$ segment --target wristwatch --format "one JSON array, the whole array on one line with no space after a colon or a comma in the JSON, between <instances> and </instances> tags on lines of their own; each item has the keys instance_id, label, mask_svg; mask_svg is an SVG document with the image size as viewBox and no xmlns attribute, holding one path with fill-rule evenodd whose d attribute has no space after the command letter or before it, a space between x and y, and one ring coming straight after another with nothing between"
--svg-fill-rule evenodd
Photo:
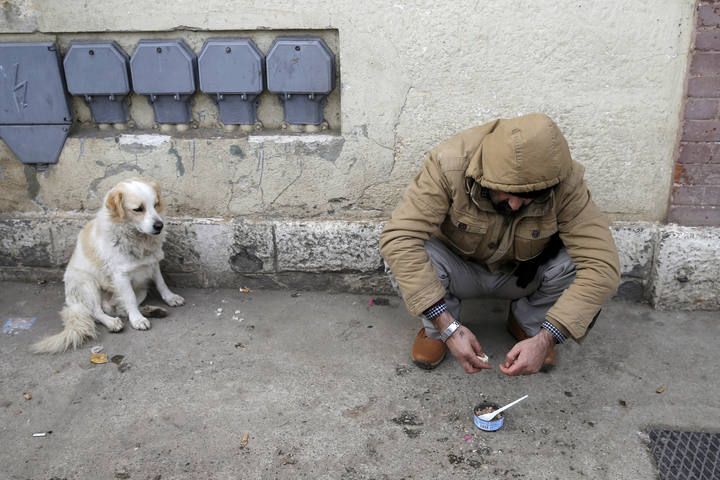
<instances>
[{"instance_id":1,"label":"wristwatch","mask_svg":"<svg viewBox=\"0 0 720 480\"><path fill-rule=\"evenodd\" d=\"M440 339L444 342L450 337L454 334L454 333L461 325L461 323L457 320L453 320L453 322L448 325L445 330L441 332L440 337Z\"/></svg>"}]
</instances>

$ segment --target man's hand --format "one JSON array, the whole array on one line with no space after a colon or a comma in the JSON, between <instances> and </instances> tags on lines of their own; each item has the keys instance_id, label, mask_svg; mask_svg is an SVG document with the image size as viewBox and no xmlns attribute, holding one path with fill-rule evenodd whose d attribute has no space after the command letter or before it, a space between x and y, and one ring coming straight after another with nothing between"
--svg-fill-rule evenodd
<instances>
[{"instance_id":1,"label":"man's hand","mask_svg":"<svg viewBox=\"0 0 720 480\"><path fill-rule=\"evenodd\" d=\"M472 332L464 326L460 326L445 342L449 350L467 373L476 373L484 369L490 369L491 367L489 363L481 361L479 357L484 357L482 346ZM445 312L435 319L434 323L441 332L453 321L453 317L447 312Z\"/></svg>"},{"instance_id":2,"label":"man's hand","mask_svg":"<svg viewBox=\"0 0 720 480\"><path fill-rule=\"evenodd\" d=\"M505 362L500 367L501 372L509 376L526 375L537 373L542 368L545 358L555 344L555 340L551 333L542 328L539 333L534 337L519 342L507 353Z\"/></svg>"}]
</instances>

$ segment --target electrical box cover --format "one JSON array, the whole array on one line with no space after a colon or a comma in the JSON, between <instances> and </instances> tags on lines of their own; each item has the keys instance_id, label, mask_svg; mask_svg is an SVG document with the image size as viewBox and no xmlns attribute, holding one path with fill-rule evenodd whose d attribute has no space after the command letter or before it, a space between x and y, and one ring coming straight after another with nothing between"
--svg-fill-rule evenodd
<instances>
[{"instance_id":1,"label":"electrical box cover","mask_svg":"<svg viewBox=\"0 0 720 480\"><path fill-rule=\"evenodd\" d=\"M82 96L90 108L94 119L99 123L123 123L127 121L128 117L126 97L130 92L129 63L129 56L114 42L71 42L63 62L68 89L72 95Z\"/></svg>"},{"instance_id":2,"label":"electrical box cover","mask_svg":"<svg viewBox=\"0 0 720 480\"><path fill-rule=\"evenodd\" d=\"M137 46L130 61L132 82L134 91L139 94L148 95L154 111L155 119L158 123L176 124L189 122L191 118L189 99L196 89L196 55L183 40L141 40Z\"/></svg>"},{"instance_id":3,"label":"electrical box cover","mask_svg":"<svg viewBox=\"0 0 720 480\"><path fill-rule=\"evenodd\" d=\"M64 87L58 52L53 43L41 42L37 43L0 43L0 124L69 124L71 120L69 100Z\"/></svg>"},{"instance_id":4,"label":"electrical box cover","mask_svg":"<svg viewBox=\"0 0 720 480\"><path fill-rule=\"evenodd\" d=\"M130 92L129 67L129 56L114 42L72 42L64 58L64 68L68 90L73 95L126 95Z\"/></svg>"},{"instance_id":5,"label":"electrical box cover","mask_svg":"<svg viewBox=\"0 0 720 480\"><path fill-rule=\"evenodd\" d=\"M45 164L56 163L68 134L72 119L69 98L66 92L61 67L60 57L54 42L34 42L32 43L0 43L0 135L21 162L29 164Z\"/></svg>"},{"instance_id":6,"label":"electrical box cover","mask_svg":"<svg viewBox=\"0 0 720 480\"><path fill-rule=\"evenodd\" d=\"M264 56L251 39L236 38L238 39L211 39L207 40L198 58L198 63L200 86L202 92L212 94L216 93L233 94L260 94L263 90L263 80Z\"/></svg>"},{"instance_id":7,"label":"electrical box cover","mask_svg":"<svg viewBox=\"0 0 720 480\"><path fill-rule=\"evenodd\" d=\"M313 37L279 37L273 43L266 59L268 83L268 90L274 93L305 93L328 94L335 88L335 56L322 39Z\"/></svg>"},{"instance_id":8,"label":"electrical box cover","mask_svg":"<svg viewBox=\"0 0 720 480\"><path fill-rule=\"evenodd\" d=\"M159 95L192 94L196 91L195 77L196 57L194 53L182 39L176 40L140 40L131 58L131 72L133 88L136 93L147 95Z\"/></svg>"}]
</instances>

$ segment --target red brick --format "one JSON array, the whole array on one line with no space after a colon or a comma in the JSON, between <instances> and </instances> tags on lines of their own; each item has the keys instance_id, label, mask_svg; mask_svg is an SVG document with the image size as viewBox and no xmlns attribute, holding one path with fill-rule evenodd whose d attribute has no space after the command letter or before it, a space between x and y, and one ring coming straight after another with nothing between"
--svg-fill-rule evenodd
<instances>
[{"instance_id":1,"label":"red brick","mask_svg":"<svg viewBox=\"0 0 720 480\"><path fill-rule=\"evenodd\" d=\"M704 194L702 200L702 205L720 206L720 186L706 186Z\"/></svg>"},{"instance_id":2,"label":"red brick","mask_svg":"<svg viewBox=\"0 0 720 480\"><path fill-rule=\"evenodd\" d=\"M679 151L678 163L685 164L695 164L720 163L720 144L714 143L693 143L680 143L680 153Z\"/></svg>"},{"instance_id":3,"label":"red brick","mask_svg":"<svg viewBox=\"0 0 720 480\"><path fill-rule=\"evenodd\" d=\"M697 22L699 27L720 27L720 8L718 5L708 4L701 4L698 9L698 13Z\"/></svg>"},{"instance_id":4,"label":"red brick","mask_svg":"<svg viewBox=\"0 0 720 480\"><path fill-rule=\"evenodd\" d=\"M717 99L703 98L691 98L687 100L685 108L685 119L694 120L698 120L713 119L717 117L719 110L720 103Z\"/></svg>"},{"instance_id":5,"label":"red brick","mask_svg":"<svg viewBox=\"0 0 720 480\"><path fill-rule=\"evenodd\" d=\"M716 142L720 141L720 121L714 120L688 120L684 122L682 141L711 142Z\"/></svg>"},{"instance_id":6,"label":"red brick","mask_svg":"<svg viewBox=\"0 0 720 480\"><path fill-rule=\"evenodd\" d=\"M675 175L675 183L681 185L698 186L703 185L720 186L720 164L692 165L694 164L676 164Z\"/></svg>"},{"instance_id":7,"label":"red brick","mask_svg":"<svg viewBox=\"0 0 720 480\"><path fill-rule=\"evenodd\" d=\"M716 75L720 74L720 53L707 53L703 52L693 54L690 67L690 75L695 76Z\"/></svg>"},{"instance_id":8,"label":"red brick","mask_svg":"<svg viewBox=\"0 0 720 480\"><path fill-rule=\"evenodd\" d=\"M706 76L704 77L699 77L689 78L688 83L688 90L687 95L690 97L713 97L717 98L720 97L720 76Z\"/></svg>"},{"instance_id":9,"label":"red brick","mask_svg":"<svg viewBox=\"0 0 720 480\"><path fill-rule=\"evenodd\" d=\"M677 206L678 205L702 205L705 192L705 186L674 185L671 201L671 205Z\"/></svg>"},{"instance_id":10,"label":"red brick","mask_svg":"<svg viewBox=\"0 0 720 480\"><path fill-rule=\"evenodd\" d=\"M668 221L670 222L688 226L720 226L720 207L704 206L671 206L668 215Z\"/></svg>"},{"instance_id":11,"label":"red brick","mask_svg":"<svg viewBox=\"0 0 720 480\"><path fill-rule=\"evenodd\" d=\"M720 30L708 30L704 31L698 31L696 35L695 44L695 49L698 51L720 51Z\"/></svg>"},{"instance_id":12,"label":"red brick","mask_svg":"<svg viewBox=\"0 0 720 480\"><path fill-rule=\"evenodd\" d=\"M673 189L671 204L675 206L681 205L708 206L720 206L720 186L697 186L675 185Z\"/></svg>"}]
</instances>

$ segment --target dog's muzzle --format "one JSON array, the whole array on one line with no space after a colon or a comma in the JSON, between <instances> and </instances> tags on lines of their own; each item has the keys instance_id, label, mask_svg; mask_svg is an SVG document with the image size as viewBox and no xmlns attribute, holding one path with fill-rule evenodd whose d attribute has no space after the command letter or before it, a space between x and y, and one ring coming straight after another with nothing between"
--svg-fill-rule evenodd
<instances>
[{"instance_id":1,"label":"dog's muzzle","mask_svg":"<svg viewBox=\"0 0 720 480\"><path fill-rule=\"evenodd\" d=\"M153 223L153 233L156 234L162 233L161 232L164 226L163 222L159 220L158 220Z\"/></svg>"}]
</instances>

